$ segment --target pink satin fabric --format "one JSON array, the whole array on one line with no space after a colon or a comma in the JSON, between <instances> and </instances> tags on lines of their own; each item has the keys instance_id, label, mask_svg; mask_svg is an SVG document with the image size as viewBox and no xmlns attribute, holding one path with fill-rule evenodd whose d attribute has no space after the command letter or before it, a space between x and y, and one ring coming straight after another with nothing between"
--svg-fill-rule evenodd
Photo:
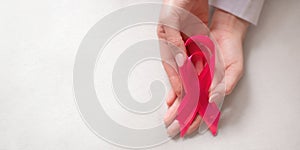
<instances>
[{"instance_id":1,"label":"pink satin fabric","mask_svg":"<svg viewBox=\"0 0 300 150\"><path fill-rule=\"evenodd\" d=\"M188 58L185 62L179 69L179 73L183 84L184 92L184 96L179 107L176 118L180 125L180 134L182 138L198 114L200 115L202 119L206 124L209 128L214 137L217 133L218 127L218 123L220 116L220 111L217 105L213 102L209 104L209 90L214 76L215 60L215 48L213 43L208 36L204 36L199 35L191 37L186 41L185 45L187 49L188 54ZM198 75L195 65L199 60L204 65L202 70Z\"/></svg>"}]
</instances>

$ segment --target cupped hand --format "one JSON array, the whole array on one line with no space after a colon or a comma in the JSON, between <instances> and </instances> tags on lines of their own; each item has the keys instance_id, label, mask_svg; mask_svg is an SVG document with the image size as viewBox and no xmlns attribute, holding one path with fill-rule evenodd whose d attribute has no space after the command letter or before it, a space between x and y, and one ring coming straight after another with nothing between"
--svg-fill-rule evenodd
<instances>
[{"instance_id":1,"label":"cupped hand","mask_svg":"<svg viewBox=\"0 0 300 150\"><path fill-rule=\"evenodd\" d=\"M173 136L180 132L180 127L178 121L176 119L178 106L179 107L182 94L182 84L175 68L181 66L184 62L186 58L186 49L183 42L187 39L187 36L181 33L180 30L183 22L189 22L187 16L180 10L176 9L177 7L182 8L190 12L207 25L208 19L208 4L207 0L199 0L201 1L193 0L165 0L164 4L176 7L168 7L168 9L162 9L161 18L162 24L158 25L157 32L159 39L167 44L161 44L161 53L163 64L169 79L172 88L169 93L166 100L169 108L165 116L164 122L168 128L168 135ZM249 23L227 12L217 9L214 13L211 26L210 25L211 34L220 47L220 53L224 60L224 64L225 74L215 78L210 90L210 102L214 101L219 98L216 95L225 88L226 90L226 95L230 94L243 74L243 40L247 30ZM187 135L191 134L198 129L202 118L198 115L188 130ZM171 45L176 47L180 50L175 50L165 45ZM201 67L196 66L197 71L201 71ZM169 24L171 26L166 26L165 24Z\"/></svg>"},{"instance_id":2,"label":"cupped hand","mask_svg":"<svg viewBox=\"0 0 300 150\"><path fill-rule=\"evenodd\" d=\"M184 43L187 38L186 34L182 34L181 30L184 26L188 28L186 25L194 24L197 21L190 21L194 19L189 18L190 15L185 12L186 11L191 13L199 19L200 19L202 24L207 25L209 13L208 0L165 0L164 3L167 7L163 6L161 12L161 16L160 21L162 24L158 25L157 30L158 37L161 41L160 47L161 51L162 62L165 70L167 74L172 88L169 93L167 97L166 101L169 107L164 119L165 124L168 128L168 134L171 136L178 134L180 131L180 127L178 123L175 119L177 114L177 110L180 104L182 93L182 85L179 77L177 72L175 68L179 67L183 64L185 60L187 55L186 50ZM199 126L201 119L198 115L188 130L187 134L194 132ZM171 47L177 47L177 50L173 48ZM185 11L182 11L183 8Z\"/></svg>"},{"instance_id":3,"label":"cupped hand","mask_svg":"<svg viewBox=\"0 0 300 150\"><path fill-rule=\"evenodd\" d=\"M220 81L224 81L225 85L226 95L231 93L243 74L243 41L246 34L249 23L229 13L219 9L216 9L213 16L212 21L210 28L211 34L216 41L219 46L220 51L222 58L223 56L225 73L224 78ZM212 85L211 95L213 95L214 91L217 91L218 84ZM212 98L211 96L210 101L215 101Z\"/></svg>"}]
</instances>

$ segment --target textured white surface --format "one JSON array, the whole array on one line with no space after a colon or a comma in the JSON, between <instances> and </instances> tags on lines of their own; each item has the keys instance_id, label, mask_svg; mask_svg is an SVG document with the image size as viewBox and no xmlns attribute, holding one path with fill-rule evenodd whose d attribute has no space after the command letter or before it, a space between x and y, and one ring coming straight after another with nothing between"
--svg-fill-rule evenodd
<instances>
[{"instance_id":1,"label":"textured white surface","mask_svg":"<svg viewBox=\"0 0 300 150\"><path fill-rule=\"evenodd\" d=\"M72 150L121 149L105 142L92 133L84 124L78 112L73 98L72 83L72 72L75 55L80 42L90 27L105 15L125 4L119 0L92 0L86 1L72 0L34 0L22 1L13 0L0 2L0 84L0 150L14 150L65 149ZM299 92L300 78L300 53L299 48L300 0L267 0L264 6L261 18L257 27L251 27L245 43L245 75L232 95L228 96L225 101L219 134L216 138L208 134L183 140L174 140L152 149L158 150L167 149L243 149L247 150L254 149L300 149L300 120L300 96Z\"/></svg>"}]
</instances>

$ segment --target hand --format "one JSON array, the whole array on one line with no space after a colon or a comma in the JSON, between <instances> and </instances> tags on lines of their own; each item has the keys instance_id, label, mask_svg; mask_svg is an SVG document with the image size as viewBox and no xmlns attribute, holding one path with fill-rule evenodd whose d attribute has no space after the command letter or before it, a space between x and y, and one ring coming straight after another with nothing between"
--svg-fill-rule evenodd
<instances>
[{"instance_id":1,"label":"hand","mask_svg":"<svg viewBox=\"0 0 300 150\"><path fill-rule=\"evenodd\" d=\"M202 21L200 26L206 25L204 30L207 30L206 26L208 22L209 10L208 4L208 0L165 0L164 3L169 6L176 6L174 7L163 7L161 13L161 20L162 24L158 26L157 31L158 36L162 41L166 41L167 44L163 43L160 44L161 48L161 55L164 67L168 76L172 88L170 91L168 96L166 100L169 108L165 116L164 122L168 128L168 134L171 136L175 135L180 132L180 127L178 123L175 119L177 114L177 110L180 104L180 100L182 88L180 79L176 70L176 66L181 66L184 62L187 55L181 53L186 53L186 49L183 42L187 39L187 36L181 33L179 29L186 28L189 28L189 25L193 25L198 20L193 19L183 11L176 7L182 8L196 16L196 17ZM187 134L194 132L199 126L201 119L202 118L198 115L188 130ZM193 34L198 34L204 32L201 27L197 30L194 28L190 27L190 29L185 30ZM178 48L179 52L171 48L167 45L172 45ZM201 66L199 67L195 67L201 69ZM171 26L163 25L167 24Z\"/></svg>"},{"instance_id":2,"label":"hand","mask_svg":"<svg viewBox=\"0 0 300 150\"><path fill-rule=\"evenodd\" d=\"M249 23L231 14L221 10L216 9L212 21L211 28L211 34L214 38L220 47L220 52L224 59L225 75L220 76L218 80L213 80L218 82L213 84L210 93L210 101L214 101L214 93L217 93L219 89L224 89L224 85L221 85L225 82L226 95L230 94L238 82L241 77L243 73L243 40L248 28ZM165 117L165 124L170 125L168 128L168 133L171 135L175 135L179 132L180 128L177 121L175 120L177 109L180 104L179 100L176 98L179 96L177 92L173 92L177 90L171 90L167 99L167 103L170 107ZM192 125L191 125L187 134L190 134L198 129L201 121L201 117L197 116ZM181 85L179 78L177 81L176 77L173 77L174 81L175 85ZM180 59L176 59L177 64L181 62Z\"/></svg>"},{"instance_id":3,"label":"hand","mask_svg":"<svg viewBox=\"0 0 300 150\"><path fill-rule=\"evenodd\" d=\"M230 94L242 76L243 72L243 41L246 34L249 23L227 12L223 11L219 9L216 9L212 19L212 23L210 28L211 34L216 41L220 47L220 51L222 56L223 56L225 68L225 74L224 79L225 83L226 95Z\"/></svg>"}]
</instances>

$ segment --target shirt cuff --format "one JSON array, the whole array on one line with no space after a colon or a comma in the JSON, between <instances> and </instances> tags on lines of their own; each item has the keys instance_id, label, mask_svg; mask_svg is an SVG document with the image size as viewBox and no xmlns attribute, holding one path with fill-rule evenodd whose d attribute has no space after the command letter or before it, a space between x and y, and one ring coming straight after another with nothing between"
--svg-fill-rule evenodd
<instances>
[{"instance_id":1,"label":"shirt cuff","mask_svg":"<svg viewBox=\"0 0 300 150\"><path fill-rule=\"evenodd\" d=\"M209 1L211 6L221 9L230 13L236 16L249 22L254 25L257 25L260 14L264 3L264 0L213 0Z\"/></svg>"}]
</instances>

